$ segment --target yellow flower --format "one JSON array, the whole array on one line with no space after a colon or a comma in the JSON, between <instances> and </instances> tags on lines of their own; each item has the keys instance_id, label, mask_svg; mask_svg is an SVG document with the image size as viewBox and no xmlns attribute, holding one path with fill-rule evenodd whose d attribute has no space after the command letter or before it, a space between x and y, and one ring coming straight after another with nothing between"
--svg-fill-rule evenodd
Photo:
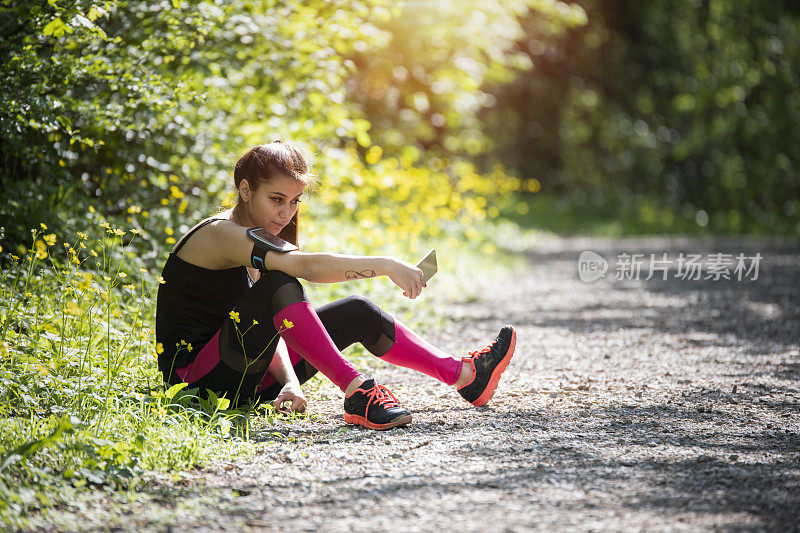
<instances>
[{"instance_id":1,"label":"yellow flower","mask_svg":"<svg viewBox=\"0 0 800 533\"><path fill-rule=\"evenodd\" d=\"M285 318L284 317L283 324L286 330L293 328L294 326L293 322L290 321Z\"/></svg>"},{"instance_id":2,"label":"yellow flower","mask_svg":"<svg viewBox=\"0 0 800 533\"><path fill-rule=\"evenodd\" d=\"M187 349L190 353L193 349L192 344L190 343L188 343L187 345Z\"/></svg>"},{"instance_id":3,"label":"yellow flower","mask_svg":"<svg viewBox=\"0 0 800 533\"><path fill-rule=\"evenodd\" d=\"M257 325L260 323L255 319L253 319L253 324L251 325Z\"/></svg>"},{"instance_id":4,"label":"yellow flower","mask_svg":"<svg viewBox=\"0 0 800 533\"><path fill-rule=\"evenodd\" d=\"M93 274L88 272L86 273L78 273L76 277L81 278L82 281L78 282L76 285L79 289L88 290L91 286L93 278Z\"/></svg>"},{"instance_id":5,"label":"yellow flower","mask_svg":"<svg viewBox=\"0 0 800 533\"><path fill-rule=\"evenodd\" d=\"M124 231L120 229L114 229L113 231L114 235L121 236L125 235L125 231Z\"/></svg>"},{"instance_id":6,"label":"yellow flower","mask_svg":"<svg viewBox=\"0 0 800 533\"><path fill-rule=\"evenodd\" d=\"M0 253L2 253L3 249L1 245L0 248Z\"/></svg>"},{"instance_id":7,"label":"yellow flower","mask_svg":"<svg viewBox=\"0 0 800 533\"><path fill-rule=\"evenodd\" d=\"M97 257L98 255L96 251L95 250L91 250L90 253L93 257Z\"/></svg>"},{"instance_id":8,"label":"yellow flower","mask_svg":"<svg viewBox=\"0 0 800 533\"><path fill-rule=\"evenodd\" d=\"M43 251L40 250L36 252L36 257L40 259L44 259L47 257L47 253Z\"/></svg>"},{"instance_id":9,"label":"yellow flower","mask_svg":"<svg viewBox=\"0 0 800 533\"><path fill-rule=\"evenodd\" d=\"M239 313L235 311L231 311L229 314L230 318L236 322L237 323L241 322L240 321Z\"/></svg>"},{"instance_id":10,"label":"yellow flower","mask_svg":"<svg viewBox=\"0 0 800 533\"><path fill-rule=\"evenodd\" d=\"M166 228L165 229L165 233L168 235L173 235L174 231L172 228L168 227Z\"/></svg>"},{"instance_id":11,"label":"yellow flower","mask_svg":"<svg viewBox=\"0 0 800 533\"><path fill-rule=\"evenodd\" d=\"M127 275L125 272L119 272L118 275L120 278L124 278L128 276Z\"/></svg>"},{"instance_id":12,"label":"yellow flower","mask_svg":"<svg viewBox=\"0 0 800 533\"><path fill-rule=\"evenodd\" d=\"M40 226L42 230L46 230L48 229L47 227L44 223L40 223Z\"/></svg>"},{"instance_id":13,"label":"yellow flower","mask_svg":"<svg viewBox=\"0 0 800 533\"><path fill-rule=\"evenodd\" d=\"M164 345L160 342L156 344L156 353L159 354L163 353L164 349L163 346Z\"/></svg>"},{"instance_id":14,"label":"yellow flower","mask_svg":"<svg viewBox=\"0 0 800 533\"><path fill-rule=\"evenodd\" d=\"M158 278L157 279L159 284L165 284L166 282L162 276L158 276Z\"/></svg>"},{"instance_id":15,"label":"yellow flower","mask_svg":"<svg viewBox=\"0 0 800 533\"><path fill-rule=\"evenodd\" d=\"M66 307L66 313L67 313L73 316L77 316L80 315L80 308L76 302L71 300L69 300Z\"/></svg>"},{"instance_id":16,"label":"yellow flower","mask_svg":"<svg viewBox=\"0 0 800 533\"><path fill-rule=\"evenodd\" d=\"M55 245L56 241L56 235L54 234L44 235L43 238L44 242L49 246L51 246Z\"/></svg>"}]
</instances>

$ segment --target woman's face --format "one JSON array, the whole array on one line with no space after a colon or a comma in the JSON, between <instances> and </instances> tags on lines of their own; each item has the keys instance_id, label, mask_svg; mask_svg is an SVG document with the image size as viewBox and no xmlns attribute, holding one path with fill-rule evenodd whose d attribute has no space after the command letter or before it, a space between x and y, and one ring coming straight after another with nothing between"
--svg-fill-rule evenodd
<instances>
[{"instance_id":1,"label":"woman's face","mask_svg":"<svg viewBox=\"0 0 800 533\"><path fill-rule=\"evenodd\" d=\"M245 205L245 211L252 225L261 227L274 235L278 235L283 227L287 226L297 211L301 196L306 186L301 182L287 176L281 175L260 183L257 189L253 191L246 179L241 181L239 189L240 195Z\"/></svg>"}]
</instances>

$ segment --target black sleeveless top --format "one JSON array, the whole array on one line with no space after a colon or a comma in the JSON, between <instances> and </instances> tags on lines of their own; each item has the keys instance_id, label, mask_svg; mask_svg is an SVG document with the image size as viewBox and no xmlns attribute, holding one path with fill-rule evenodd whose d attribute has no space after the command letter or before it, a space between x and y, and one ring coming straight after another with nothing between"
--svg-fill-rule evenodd
<instances>
[{"instance_id":1,"label":"black sleeveless top","mask_svg":"<svg viewBox=\"0 0 800 533\"><path fill-rule=\"evenodd\" d=\"M158 366L168 384L181 381L174 373L174 369L190 364L200 350L215 334L222 327L230 312L253 284L245 266L241 266L219 270L207 269L190 263L178 257L177 253L193 233L210 222L223 219L211 218L200 223L185 235L169 255L161 273L165 283L159 285L157 296L156 319L156 340L164 351L158 355Z\"/></svg>"}]
</instances>

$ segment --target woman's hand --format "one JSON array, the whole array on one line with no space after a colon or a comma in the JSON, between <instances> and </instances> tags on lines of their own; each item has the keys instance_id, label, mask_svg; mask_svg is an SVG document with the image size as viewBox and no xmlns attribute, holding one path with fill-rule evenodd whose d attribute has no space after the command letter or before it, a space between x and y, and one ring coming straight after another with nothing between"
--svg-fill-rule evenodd
<instances>
[{"instance_id":1,"label":"woman's hand","mask_svg":"<svg viewBox=\"0 0 800 533\"><path fill-rule=\"evenodd\" d=\"M286 414L293 412L303 413L306 409L307 401L297 381L288 381L283 387L274 401L275 410L277 413ZM283 405L287 402L291 402L288 408Z\"/></svg>"},{"instance_id":2,"label":"woman's hand","mask_svg":"<svg viewBox=\"0 0 800 533\"><path fill-rule=\"evenodd\" d=\"M387 274L395 284L404 290L404 295L412 299L416 298L421 292L424 285L423 283L424 275L421 269L403 260L391 257L389 260L389 265Z\"/></svg>"}]
</instances>

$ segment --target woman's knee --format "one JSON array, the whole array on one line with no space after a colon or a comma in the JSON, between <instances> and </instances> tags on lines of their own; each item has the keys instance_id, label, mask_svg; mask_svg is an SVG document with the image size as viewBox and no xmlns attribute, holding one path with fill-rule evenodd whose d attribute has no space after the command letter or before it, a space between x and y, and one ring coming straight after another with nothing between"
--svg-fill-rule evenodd
<instances>
[{"instance_id":1,"label":"woman's knee","mask_svg":"<svg viewBox=\"0 0 800 533\"><path fill-rule=\"evenodd\" d=\"M301 301L309 301L303 288L298 279L281 271L268 271L262 273L260 278L251 289L256 294L258 294L260 300L271 304L273 315L288 306Z\"/></svg>"},{"instance_id":2,"label":"woman's knee","mask_svg":"<svg viewBox=\"0 0 800 533\"><path fill-rule=\"evenodd\" d=\"M272 271L261 272L260 276L253 286L252 289L259 291L266 291L273 292L283 285L290 284L301 285L298 279L281 271L274 270Z\"/></svg>"},{"instance_id":3,"label":"woman's knee","mask_svg":"<svg viewBox=\"0 0 800 533\"><path fill-rule=\"evenodd\" d=\"M377 305L369 299L361 295L351 295L339 300L341 306L341 310L348 316L360 320L365 320L372 316L381 315L382 311Z\"/></svg>"},{"instance_id":4,"label":"woman's knee","mask_svg":"<svg viewBox=\"0 0 800 533\"><path fill-rule=\"evenodd\" d=\"M352 295L343 299L343 305L347 306L348 311L345 314L352 317L353 320L372 328L388 337L394 341L394 320L392 316L387 313L371 300L361 295Z\"/></svg>"}]
</instances>

